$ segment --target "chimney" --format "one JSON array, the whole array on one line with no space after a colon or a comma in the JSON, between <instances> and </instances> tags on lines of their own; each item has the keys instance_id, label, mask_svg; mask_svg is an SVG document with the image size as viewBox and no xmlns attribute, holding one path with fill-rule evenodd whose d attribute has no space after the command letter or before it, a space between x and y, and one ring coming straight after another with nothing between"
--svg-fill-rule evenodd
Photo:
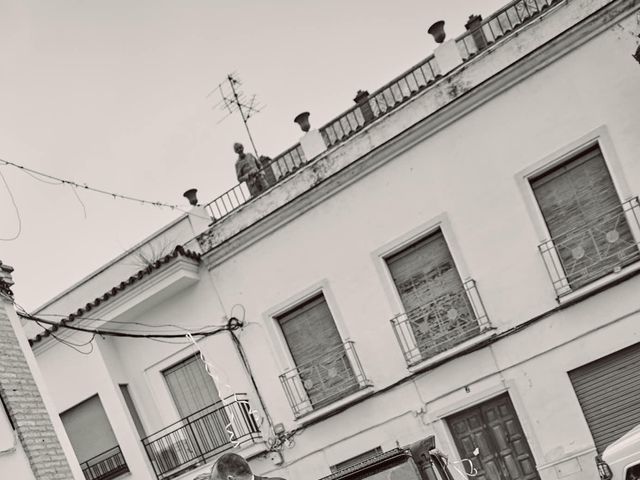
<instances>
[{"instance_id":1,"label":"chimney","mask_svg":"<svg viewBox=\"0 0 640 480\"><path fill-rule=\"evenodd\" d=\"M12 277L13 267L2 263L0 260L0 293L4 294L8 296L12 297L13 295L11 288L14 284Z\"/></svg>"},{"instance_id":2,"label":"chimney","mask_svg":"<svg viewBox=\"0 0 640 480\"><path fill-rule=\"evenodd\" d=\"M14 447L1 453L10 453L18 447L18 454L8 455L9 478L16 477L10 472L22 471L31 473L28 477L36 480L55 479L84 480L83 473L73 453L72 447L54 404L46 388L36 360L18 316L11 297L12 276L13 268L0 262L0 350L2 354L2 369L0 369L0 389L7 419L11 422L13 429L0 428L0 442L3 446L13 442ZM24 478L24 474L17 477Z\"/></svg>"},{"instance_id":3,"label":"chimney","mask_svg":"<svg viewBox=\"0 0 640 480\"><path fill-rule=\"evenodd\" d=\"M483 31L481 27L482 23L482 15L470 15L468 20L465 26L466 30L471 32L471 35L477 48L477 52L481 51L487 47L487 41Z\"/></svg>"}]
</instances>

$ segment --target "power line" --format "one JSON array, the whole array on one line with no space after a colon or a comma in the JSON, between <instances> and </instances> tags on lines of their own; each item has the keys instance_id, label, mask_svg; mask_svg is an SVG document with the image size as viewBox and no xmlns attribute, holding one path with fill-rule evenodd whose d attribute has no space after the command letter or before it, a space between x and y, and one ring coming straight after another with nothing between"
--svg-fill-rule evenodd
<instances>
[{"instance_id":1,"label":"power line","mask_svg":"<svg viewBox=\"0 0 640 480\"><path fill-rule=\"evenodd\" d=\"M71 180L61 178L0 158L0 166L11 166L27 174L36 180L49 185L59 186L64 185L69 185L72 190L75 197L82 207L84 218L87 219L87 210L86 206L78 194L77 189L83 189L106 196L110 196L114 199L126 200L143 204L175 210L202 218L206 220L211 220L210 218L199 215L192 211L185 210L191 206L186 205L170 204L158 201L153 201L92 187L85 183L81 184ZM21 231L22 223L18 209L5 177L0 173L2 179L8 190L17 213L19 224L19 232ZM8 240L0 238L0 240L8 241L15 240L16 237ZM40 176L54 181L48 181L38 177Z\"/></svg>"},{"instance_id":2,"label":"power line","mask_svg":"<svg viewBox=\"0 0 640 480\"><path fill-rule=\"evenodd\" d=\"M211 325L196 327L189 329L176 324L164 324L156 325L133 321L126 321L108 320L100 318L88 316L74 316L74 319L83 320L116 324L141 326L147 328L172 328L182 332L189 331L189 332L207 329L211 327ZM40 313L37 317L53 317L66 318L70 315L66 314Z\"/></svg>"},{"instance_id":3,"label":"power line","mask_svg":"<svg viewBox=\"0 0 640 480\"><path fill-rule=\"evenodd\" d=\"M0 241L13 241L19 238L22 231L22 221L20 213L14 196L6 179L0 170L0 176L2 180L5 185L10 198L14 208L18 222L17 233L13 237L7 238L0 238Z\"/></svg>"},{"instance_id":4,"label":"power line","mask_svg":"<svg viewBox=\"0 0 640 480\"><path fill-rule=\"evenodd\" d=\"M25 319L33 321L39 325L43 323L55 328L47 330L44 326L46 332L52 335L56 328L66 328L70 330L79 331L104 336L109 336L135 338L159 339L184 338L186 333L172 334L161 334L121 331L109 329L88 328L70 325L63 319L59 322L44 319L30 314L10 295L0 294L5 298L9 299L18 310L20 315ZM192 335L205 337L214 335L224 331L232 331L240 328L244 325L236 318L232 317L228 321L226 325L218 326L213 330L204 332L200 331L191 332L185 328L175 325L179 329Z\"/></svg>"},{"instance_id":5,"label":"power line","mask_svg":"<svg viewBox=\"0 0 640 480\"><path fill-rule=\"evenodd\" d=\"M54 185L60 185L65 184L73 187L87 190L117 199L127 200L158 207L165 207L167 208L181 210L181 206L176 204L172 204L156 201L152 201L140 198L92 187L86 184L80 184L74 181L57 177L56 176L41 172L7 160L0 158L0 162L6 166L11 166L27 173L37 180ZM58 183L47 182L30 174L35 174L48 179L53 180Z\"/></svg>"},{"instance_id":6,"label":"power line","mask_svg":"<svg viewBox=\"0 0 640 480\"><path fill-rule=\"evenodd\" d=\"M40 322L53 327L64 328L71 330L95 334L102 336L108 336L132 338L145 338L150 339L157 338L162 339L185 338L185 333L174 334L170 333L165 334L147 333L118 331L111 329L89 328L70 325L67 323L47 320L22 312L23 318L33 321L39 324ZM208 337L224 331L234 330L241 327L231 323L213 330L203 332L201 331L189 332L194 336ZM52 330L47 330L50 334Z\"/></svg>"}]
</instances>

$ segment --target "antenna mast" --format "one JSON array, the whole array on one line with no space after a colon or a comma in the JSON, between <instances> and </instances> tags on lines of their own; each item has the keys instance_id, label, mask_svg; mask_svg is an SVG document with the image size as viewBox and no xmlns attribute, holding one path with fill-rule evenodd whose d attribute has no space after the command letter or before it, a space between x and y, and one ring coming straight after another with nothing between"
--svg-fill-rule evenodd
<instances>
[{"instance_id":1,"label":"antenna mast","mask_svg":"<svg viewBox=\"0 0 640 480\"><path fill-rule=\"evenodd\" d=\"M248 101L244 93L240 88L242 83L236 73L228 74L224 81L218 85L217 89L220 95L221 99L216 106L228 112L227 114L220 122L235 112L239 112L248 135L253 150L257 158L259 157L256 146L250 131L248 120L255 114L260 112L263 107L258 105L255 94ZM214 89L206 96L209 97L216 89Z\"/></svg>"}]
</instances>

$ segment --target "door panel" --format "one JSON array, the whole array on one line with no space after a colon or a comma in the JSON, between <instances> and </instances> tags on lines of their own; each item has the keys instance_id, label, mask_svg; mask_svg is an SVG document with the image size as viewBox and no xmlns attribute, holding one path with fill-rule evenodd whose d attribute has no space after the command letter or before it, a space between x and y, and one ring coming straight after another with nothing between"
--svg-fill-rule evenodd
<instances>
[{"instance_id":1,"label":"door panel","mask_svg":"<svg viewBox=\"0 0 640 480\"><path fill-rule=\"evenodd\" d=\"M472 478L480 480L539 480L539 478L531 452L509 397L505 394L449 418L448 422L461 458L469 458L478 470L478 475ZM479 455L474 457L473 452L478 447Z\"/></svg>"}]
</instances>

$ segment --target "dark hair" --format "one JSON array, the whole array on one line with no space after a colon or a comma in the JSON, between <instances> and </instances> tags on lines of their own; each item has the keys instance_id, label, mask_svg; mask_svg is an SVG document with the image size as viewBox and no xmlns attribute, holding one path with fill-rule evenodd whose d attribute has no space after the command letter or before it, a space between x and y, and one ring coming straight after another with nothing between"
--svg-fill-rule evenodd
<instances>
[{"instance_id":1,"label":"dark hair","mask_svg":"<svg viewBox=\"0 0 640 480\"><path fill-rule=\"evenodd\" d=\"M239 455L232 453L225 453L216 461L215 468L218 475L221 480L227 480L229 476L236 477L234 478L251 476L252 472L249 465L245 459Z\"/></svg>"}]
</instances>

